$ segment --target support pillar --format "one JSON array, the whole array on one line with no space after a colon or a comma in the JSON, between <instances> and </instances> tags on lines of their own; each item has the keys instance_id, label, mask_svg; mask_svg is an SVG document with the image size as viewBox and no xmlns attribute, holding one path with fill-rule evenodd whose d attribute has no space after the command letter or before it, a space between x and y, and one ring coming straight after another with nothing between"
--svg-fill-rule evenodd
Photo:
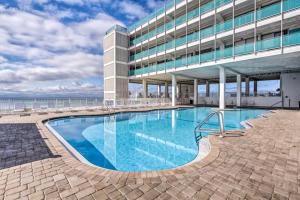
<instances>
[{"instance_id":1,"label":"support pillar","mask_svg":"<svg viewBox=\"0 0 300 200\"><path fill-rule=\"evenodd\" d=\"M222 111L220 112L223 114L219 114L219 118L220 128L220 137L223 137L224 133L224 116L225 112L224 111L226 105L225 104L225 99L226 81L226 73L224 68L220 66L219 69L219 109L224 110Z\"/></svg>"},{"instance_id":2,"label":"support pillar","mask_svg":"<svg viewBox=\"0 0 300 200\"><path fill-rule=\"evenodd\" d=\"M246 97L250 96L250 81L249 77L246 77L245 82L245 88L246 86L245 91L245 96L248 96Z\"/></svg>"},{"instance_id":3,"label":"support pillar","mask_svg":"<svg viewBox=\"0 0 300 200\"><path fill-rule=\"evenodd\" d=\"M161 92L161 85L159 85L161 84L157 85L157 94L158 92L157 96L158 94L158 98L160 98Z\"/></svg>"},{"instance_id":4,"label":"support pillar","mask_svg":"<svg viewBox=\"0 0 300 200\"><path fill-rule=\"evenodd\" d=\"M257 96L257 80L254 80L254 96Z\"/></svg>"},{"instance_id":5,"label":"support pillar","mask_svg":"<svg viewBox=\"0 0 300 200\"><path fill-rule=\"evenodd\" d=\"M176 76L174 75L172 75L172 106L176 106L176 102L177 92L177 87Z\"/></svg>"},{"instance_id":6,"label":"support pillar","mask_svg":"<svg viewBox=\"0 0 300 200\"><path fill-rule=\"evenodd\" d=\"M168 84L169 83L165 82L165 93L164 91L165 95L165 98L168 98L169 94L168 93Z\"/></svg>"},{"instance_id":7,"label":"support pillar","mask_svg":"<svg viewBox=\"0 0 300 200\"><path fill-rule=\"evenodd\" d=\"M209 97L210 95L210 85L208 79L206 82L206 97Z\"/></svg>"},{"instance_id":8,"label":"support pillar","mask_svg":"<svg viewBox=\"0 0 300 200\"><path fill-rule=\"evenodd\" d=\"M194 105L197 105L198 103L198 80L196 79L194 79L194 102L193 100Z\"/></svg>"},{"instance_id":9,"label":"support pillar","mask_svg":"<svg viewBox=\"0 0 300 200\"><path fill-rule=\"evenodd\" d=\"M144 98L148 98L148 87L146 79L143 79L143 93L144 91L143 96Z\"/></svg>"},{"instance_id":10,"label":"support pillar","mask_svg":"<svg viewBox=\"0 0 300 200\"><path fill-rule=\"evenodd\" d=\"M222 67L220 67L219 70L219 109L225 109L225 90L226 80L226 76L225 69Z\"/></svg>"},{"instance_id":11,"label":"support pillar","mask_svg":"<svg viewBox=\"0 0 300 200\"><path fill-rule=\"evenodd\" d=\"M236 100L236 106L239 107L241 106L241 75L237 75L237 88L236 95L237 99Z\"/></svg>"}]
</instances>

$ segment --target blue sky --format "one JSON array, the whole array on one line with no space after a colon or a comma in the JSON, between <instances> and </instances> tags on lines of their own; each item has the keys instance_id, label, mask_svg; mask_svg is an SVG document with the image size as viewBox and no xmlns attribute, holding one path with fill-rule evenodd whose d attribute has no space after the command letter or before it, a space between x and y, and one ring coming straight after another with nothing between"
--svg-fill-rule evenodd
<instances>
[{"instance_id":1,"label":"blue sky","mask_svg":"<svg viewBox=\"0 0 300 200\"><path fill-rule=\"evenodd\" d=\"M85 95L96 95L102 94L103 87L102 62L103 53L102 48L102 39L106 30L116 23L124 26L128 26L150 13L156 8L162 6L163 0L44 0L0 0L0 96L21 95L31 96L36 95L75 95L79 93ZM279 85L277 81L263 84L263 89L273 89Z\"/></svg>"},{"instance_id":2,"label":"blue sky","mask_svg":"<svg viewBox=\"0 0 300 200\"><path fill-rule=\"evenodd\" d=\"M130 25L140 18L144 17L163 2L159 0L143 0L138 1L128 0L0 0L0 95L23 94L29 95L42 94L75 94L79 92L85 94L100 94L103 88L102 71L102 39L106 30L114 24L119 24L125 26Z\"/></svg>"}]
</instances>

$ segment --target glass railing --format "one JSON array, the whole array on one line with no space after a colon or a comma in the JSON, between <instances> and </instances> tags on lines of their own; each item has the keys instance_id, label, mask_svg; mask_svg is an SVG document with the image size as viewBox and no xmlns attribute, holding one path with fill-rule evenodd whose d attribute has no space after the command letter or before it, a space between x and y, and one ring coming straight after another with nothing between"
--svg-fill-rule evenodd
<instances>
[{"instance_id":1,"label":"glass railing","mask_svg":"<svg viewBox=\"0 0 300 200\"><path fill-rule=\"evenodd\" d=\"M156 35L158 35L164 32L165 31L165 27L163 26L162 26L156 29Z\"/></svg>"},{"instance_id":2,"label":"glass railing","mask_svg":"<svg viewBox=\"0 0 300 200\"><path fill-rule=\"evenodd\" d=\"M200 56L198 55L194 55L196 56L189 56L187 59L187 65L191 65L200 63Z\"/></svg>"},{"instance_id":3,"label":"glass railing","mask_svg":"<svg viewBox=\"0 0 300 200\"><path fill-rule=\"evenodd\" d=\"M219 33L225 31L231 30L233 27L233 20L231 19L224 22L225 23L217 24L214 28L214 26L203 29L199 32L197 32L187 35L187 38L179 38L174 41L169 42L168 44L164 44L156 47L156 51L151 51L150 55L161 52L165 50L171 49L175 47L181 46L181 45L202 39L212 36L216 33ZM239 27L252 22L254 21L254 14L255 13L251 12L242 15L235 18L235 27ZM261 17L265 17L270 15L268 13L271 8L276 8L275 11L277 8L278 4L273 4L270 6L265 7L260 10L261 11L266 11L266 14L259 16ZM286 0L285 3L288 4L289 2L289 8L291 9L298 6L298 2L297 4L295 0ZM145 53L140 54L140 53L136 55L138 56L132 56L130 57L130 61L134 60L135 59L140 59L143 55L148 56L148 54L143 54ZM239 49L235 50L239 55L243 53L243 49ZM264 48L265 44L260 44L262 45L257 47L258 49L263 48ZM246 49L245 53L253 51L250 49ZM141 40L141 37L136 39ZM170 24L173 26L173 24L169 23Z\"/></svg>"},{"instance_id":4,"label":"glass railing","mask_svg":"<svg viewBox=\"0 0 300 200\"><path fill-rule=\"evenodd\" d=\"M209 28L202 29L200 32L200 38L203 39L211 36L215 34L215 30L214 27L207 27Z\"/></svg>"},{"instance_id":5,"label":"glass railing","mask_svg":"<svg viewBox=\"0 0 300 200\"><path fill-rule=\"evenodd\" d=\"M256 42L256 51L262 51L269 50L273 49L280 48L281 42L281 37L274 37L276 38L272 38L259 41Z\"/></svg>"},{"instance_id":6,"label":"glass railing","mask_svg":"<svg viewBox=\"0 0 300 200\"><path fill-rule=\"evenodd\" d=\"M187 20L190 20L199 16L200 13L199 10L200 12L199 8L197 8L191 11L187 14Z\"/></svg>"},{"instance_id":7,"label":"glass railing","mask_svg":"<svg viewBox=\"0 0 300 200\"><path fill-rule=\"evenodd\" d=\"M184 58L186 57L175 60L175 68L181 67L186 65L186 58Z\"/></svg>"},{"instance_id":8,"label":"glass railing","mask_svg":"<svg viewBox=\"0 0 300 200\"><path fill-rule=\"evenodd\" d=\"M173 41L171 41L165 44L165 50L167 50L171 49L175 47L175 45Z\"/></svg>"},{"instance_id":9,"label":"glass railing","mask_svg":"<svg viewBox=\"0 0 300 200\"><path fill-rule=\"evenodd\" d=\"M165 63L165 67L166 69L170 69L174 68L174 61L169 61Z\"/></svg>"},{"instance_id":10,"label":"glass railing","mask_svg":"<svg viewBox=\"0 0 300 200\"><path fill-rule=\"evenodd\" d=\"M215 9L215 6L214 1L205 4L187 13L187 15L180 16L180 17L175 19L175 21L173 20L164 25L150 32L153 32L150 36L146 33L145 36L138 37L143 39L140 40L133 42L128 43L132 46L149 39L155 35L151 35L154 34L158 35L163 32L164 32L165 29L168 30L172 29L175 25L178 26L182 24L188 20L192 19L208 12L214 9ZM233 0L216 0L216 7L217 8L231 2ZM142 22L147 21L151 18L153 18L163 13L165 9L161 8L158 13L151 14L151 15L145 18ZM133 27L135 26L135 28L141 25L142 25L142 23L138 23L132 27L128 28L130 32L135 29ZM168 9L172 7L174 4L173 0L166 5L167 10ZM157 29L161 29L158 32ZM168 8L167 5L171 6ZM133 40L137 40L138 38L137 38ZM181 2L181 0L178 1ZM177 5L177 0L176 3Z\"/></svg>"},{"instance_id":11,"label":"glass railing","mask_svg":"<svg viewBox=\"0 0 300 200\"><path fill-rule=\"evenodd\" d=\"M261 20L272 16L277 15L281 13L281 3L279 2L280 3L276 3L262 8L258 10L257 11L257 16L256 14L257 20Z\"/></svg>"},{"instance_id":12,"label":"glass railing","mask_svg":"<svg viewBox=\"0 0 300 200\"><path fill-rule=\"evenodd\" d=\"M215 0L215 4L217 8L224 5L229 3L233 1L231 0Z\"/></svg>"},{"instance_id":13,"label":"glass railing","mask_svg":"<svg viewBox=\"0 0 300 200\"><path fill-rule=\"evenodd\" d=\"M240 16L236 17L234 21L234 25L235 27L239 27L243 26L247 24L253 23L254 21L254 12L249 12L251 13L247 13Z\"/></svg>"},{"instance_id":14,"label":"glass railing","mask_svg":"<svg viewBox=\"0 0 300 200\"><path fill-rule=\"evenodd\" d=\"M175 25L178 26L184 23L185 21L186 23L186 15L184 15L175 19Z\"/></svg>"},{"instance_id":15,"label":"glass railing","mask_svg":"<svg viewBox=\"0 0 300 200\"><path fill-rule=\"evenodd\" d=\"M194 56L190 56L186 58L180 58L174 61L167 61L164 63L159 64L135 70L130 70L129 73L130 76L143 74L158 71L162 71L166 69L171 69L181 67L187 65L198 64L221 59L233 57L232 56L236 56L254 53L254 43L248 43L244 44L238 45L234 47L234 55L233 52L233 47L230 47L220 50L213 51ZM257 41L256 46L256 50L257 52L261 51L265 51L280 48L281 46L281 36L273 38ZM283 40L282 44L286 47L287 46L300 45L300 30L296 30L296 31L289 34L283 36Z\"/></svg>"},{"instance_id":16,"label":"glass railing","mask_svg":"<svg viewBox=\"0 0 300 200\"><path fill-rule=\"evenodd\" d=\"M167 45L161 45L156 48L157 53L165 51L165 46Z\"/></svg>"},{"instance_id":17,"label":"glass railing","mask_svg":"<svg viewBox=\"0 0 300 200\"><path fill-rule=\"evenodd\" d=\"M213 10L215 7L214 1L212 1L210 2L205 4L201 6L200 7L200 14L202 15L208 12Z\"/></svg>"},{"instance_id":18,"label":"glass railing","mask_svg":"<svg viewBox=\"0 0 300 200\"><path fill-rule=\"evenodd\" d=\"M165 26L165 29L168 30L172 29L173 28L175 24L174 25L174 21L172 21L168 22Z\"/></svg>"},{"instance_id":19,"label":"glass railing","mask_svg":"<svg viewBox=\"0 0 300 200\"><path fill-rule=\"evenodd\" d=\"M300 45L300 29L299 31L290 33L290 34L283 36L283 46L287 46Z\"/></svg>"},{"instance_id":20,"label":"glass railing","mask_svg":"<svg viewBox=\"0 0 300 200\"><path fill-rule=\"evenodd\" d=\"M175 40L175 44L177 48L178 47L182 45L186 44L186 36L179 38Z\"/></svg>"},{"instance_id":21,"label":"glass railing","mask_svg":"<svg viewBox=\"0 0 300 200\"><path fill-rule=\"evenodd\" d=\"M284 0L283 3L283 11L288 11L293 9L300 8L300 1L298 0Z\"/></svg>"},{"instance_id":22,"label":"glass railing","mask_svg":"<svg viewBox=\"0 0 300 200\"><path fill-rule=\"evenodd\" d=\"M232 57L233 55L233 49L232 47L228 47L228 48L217 50L216 50L215 54L216 52L216 60L218 60Z\"/></svg>"},{"instance_id":23,"label":"glass railing","mask_svg":"<svg viewBox=\"0 0 300 200\"><path fill-rule=\"evenodd\" d=\"M248 43L246 44L238 45L234 47L234 55L244 55L249 54L254 52L254 44L252 43Z\"/></svg>"},{"instance_id":24,"label":"glass railing","mask_svg":"<svg viewBox=\"0 0 300 200\"><path fill-rule=\"evenodd\" d=\"M228 20L223 23L216 24L216 33L219 33L230 30L233 28L233 24L232 20Z\"/></svg>"},{"instance_id":25,"label":"glass railing","mask_svg":"<svg viewBox=\"0 0 300 200\"><path fill-rule=\"evenodd\" d=\"M208 12L215 8L214 0L210 2L203 5L198 8L191 11L187 15L184 15L166 24L161 26L147 34L133 40L128 43L132 46L151 38L154 36L159 34L165 31L165 29L168 30L172 29L176 25L177 26L182 24L186 21L186 17L189 20L199 16ZM281 10L281 4L280 2L262 8L258 10L256 16L258 20L262 20L269 17L280 14ZM254 22L254 13L252 12L235 18L235 22L234 27L238 27ZM283 11L287 11L298 8L300 7L300 0L283 0ZM231 2L233 0L216 0L216 8ZM222 32L228 29L232 26L229 22L226 26L222 27L221 24L219 26L217 25L217 32ZM160 8L155 14L151 14L151 17L160 15L164 12L164 8ZM175 3L172 1L166 4L172 7ZM147 18L141 22L147 21ZM131 26L128 30L131 31ZM167 6L166 7L168 10Z\"/></svg>"},{"instance_id":26,"label":"glass railing","mask_svg":"<svg viewBox=\"0 0 300 200\"><path fill-rule=\"evenodd\" d=\"M220 33L225 31L232 30L233 26L233 20L231 19L224 22L225 23L220 23L215 26L209 27L201 30L199 36L199 32L197 32L187 35L187 39L180 38L175 40L175 45L169 48L165 48L168 49L169 49L180 46L187 43L199 40L200 39L204 39L208 37L212 36L216 33ZM254 20L254 13L252 12L250 12L237 17L236 19L235 17L235 27L239 27L253 22ZM270 9L266 7L261 10L265 9L269 10ZM156 51L159 52L164 51L164 49L160 51ZM271 8L272 6L273 8L274 4L270 6ZM290 0L288 1L293 1L291 0ZM292 5L297 5L295 4L294 4Z\"/></svg>"},{"instance_id":27,"label":"glass railing","mask_svg":"<svg viewBox=\"0 0 300 200\"><path fill-rule=\"evenodd\" d=\"M157 71L161 71L165 70L165 63L160 63L162 64L158 64L156 67Z\"/></svg>"},{"instance_id":28,"label":"glass railing","mask_svg":"<svg viewBox=\"0 0 300 200\"><path fill-rule=\"evenodd\" d=\"M200 54L200 62L202 63L210 61L213 61L214 59L214 51L206 53L203 54Z\"/></svg>"},{"instance_id":29,"label":"glass railing","mask_svg":"<svg viewBox=\"0 0 300 200\"><path fill-rule=\"evenodd\" d=\"M199 32L197 32L187 35L187 43L194 42L194 41L198 41L199 39Z\"/></svg>"}]
</instances>

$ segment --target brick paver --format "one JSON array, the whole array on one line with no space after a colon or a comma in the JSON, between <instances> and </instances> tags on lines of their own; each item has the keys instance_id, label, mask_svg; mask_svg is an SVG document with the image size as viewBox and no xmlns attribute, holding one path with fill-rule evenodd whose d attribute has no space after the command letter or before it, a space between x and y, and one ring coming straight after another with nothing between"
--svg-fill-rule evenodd
<instances>
[{"instance_id":1,"label":"brick paver","mask_svg":"<svg viewBox=\"0 0 300 200\"><path fill-rule=\"evenodd\" d=\"M40 121L47 118L72 114L50 114L45 116L35 115L26 117L4 116L0 119L0 199L137 199L141 200L158 199L235 199L300 199L300 111L277 111L266 117L250 121L255 127L246 131L246 135L241 137L231 137L219 138L215 136L209 137L213 149L208 156L202 160L177 169L156 172L134 173L123 173L94 167L84 164L73 158ZM87 114L80 111L78 114Z\"/></svg>"}]
</instances>

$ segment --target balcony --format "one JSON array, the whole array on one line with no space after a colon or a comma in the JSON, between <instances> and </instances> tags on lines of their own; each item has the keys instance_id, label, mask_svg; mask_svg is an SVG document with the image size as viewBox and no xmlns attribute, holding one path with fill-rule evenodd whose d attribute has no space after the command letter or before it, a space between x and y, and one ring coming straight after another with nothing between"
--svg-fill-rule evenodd
<instances>
[{"instance_id":1,"label":"balcony","mask_svg":"<svg viewBox=\"0 0 300 200\"><path fill-rule=\"evenodd\" d=\"M212 1L203 5L202 6L191 11L159 27L146 34L143 35L130 41L130 46L136 45L149 39L166 31L167 31L188 21L204 14L215 9L231 2L233 1L231 0L216 0L216 2ZM149 21L156 16L149 15L149 17L144 19L140 22L138 22L138 26L145 23L145 21ZM136 28L135 24L134 26L129 28L129 32L130 32L135 29L131 29L134 27ZM178 3L183 2L180 0L178 0ZM161 14L163 13L158 12Z\"/></svg>"},{"instance_id":2,"label":"balcony","mask_svg":"<svg viewBox=\"0 0 300 200\"><path fill-rule=\"evenodd\" d=\"M255 43L248 43L232 47L228 47L223 49L218 49L218 50L198 55L181 58L163 63L129 71L129 76L141 75L149 73L163 71L183 67L188 65L192 65L205 63L211 61L215 61L239 56L243 55L252 54L256 52L261 52L281 48L281 43L283 47L287 47L296 45L300 45L300 30L290 32L288 35L283 35L283 37L276 37L259 41Z\"/></svg>"},{"instance_id":3,"label":"balcony","mask_svg":"<svg viewBox=\"0 0 300 200\"><path fill-rule=\"evenodd\" d=\"M226 21L207 28L203 29L198 32L193 33L176 39L169 42L152 48L141 52L131 56L129 60L132 61L142 59L140 58L151 56L165 51L170 49L179 47L186 44L204 39L214 35L220 33L231 30L234 28L238 28L254 22L255 16L254 10L239 16L234 19L234 21L231 19ZM257 21L258 21L277 15L281 14L281 4L280 2L262 8L256 12L256 17ZM296 0L285 0L283 3L283 13L300 7L300 1Z\"/></svg>"}]
</instances>

